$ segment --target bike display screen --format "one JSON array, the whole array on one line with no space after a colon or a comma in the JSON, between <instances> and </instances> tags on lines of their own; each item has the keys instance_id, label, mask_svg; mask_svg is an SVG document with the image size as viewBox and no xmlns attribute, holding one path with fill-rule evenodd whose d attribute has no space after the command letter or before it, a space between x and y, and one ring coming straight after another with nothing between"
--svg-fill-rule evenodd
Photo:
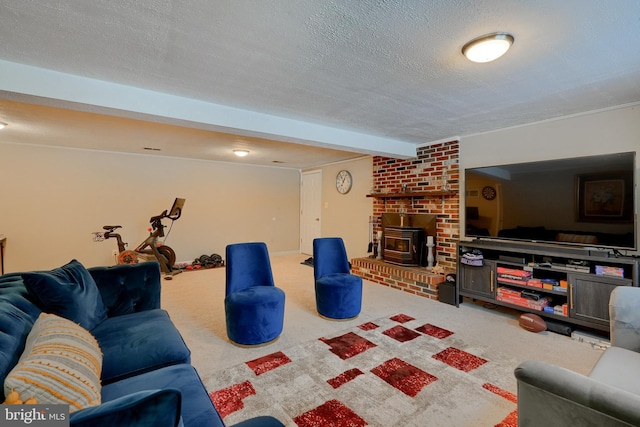
<instances>
[{"instance_id":1,"label":"bike display screen","mask_svg":"<svg viewBox=\"0 0 640 427\"><path fill-rule=\"evenodd\" d=\"M170 211L168 215L170 217L178 216L180 215L185 202L185 199L181 198L176 198Z\"/></svg>"}]
</instances>

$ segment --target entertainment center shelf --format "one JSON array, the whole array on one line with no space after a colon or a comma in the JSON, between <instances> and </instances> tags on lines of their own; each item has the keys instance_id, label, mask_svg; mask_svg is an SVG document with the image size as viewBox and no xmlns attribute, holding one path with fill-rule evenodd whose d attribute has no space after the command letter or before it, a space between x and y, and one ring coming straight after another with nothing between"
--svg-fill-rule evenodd
<instances>
[{"instance_id":1,"label":"entertainment center shelf","mask_svg":"<svg viewBox=\"0 0 640 427\"><path fill-rule=\"evenodd\" d=\"M609 294L618 286L639 286L640 275L639 260L631 257L614 257L605 252L544 244L476 240L457 243L457 295L516 309L520 311L535 313L545 318L605 331L609 331Z\"/></svg>"}]
</instances>

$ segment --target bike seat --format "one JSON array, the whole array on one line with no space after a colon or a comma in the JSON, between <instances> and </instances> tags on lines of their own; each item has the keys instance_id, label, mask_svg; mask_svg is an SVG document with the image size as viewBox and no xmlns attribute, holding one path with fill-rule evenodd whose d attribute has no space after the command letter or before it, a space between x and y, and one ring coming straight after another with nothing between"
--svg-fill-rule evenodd
<instances>
[{"instance_id":1,"label":"bike seat","mask_svg":"<svg viewBox=\"0 0 640 427\"><path fill-rule=\"evenodd\" d=\"M106 230L112 231L118 228L120 228L122 227L118 225L112 226L105 225L104 227L103 225L103 229Z\"/></svg>"}]
</instances>

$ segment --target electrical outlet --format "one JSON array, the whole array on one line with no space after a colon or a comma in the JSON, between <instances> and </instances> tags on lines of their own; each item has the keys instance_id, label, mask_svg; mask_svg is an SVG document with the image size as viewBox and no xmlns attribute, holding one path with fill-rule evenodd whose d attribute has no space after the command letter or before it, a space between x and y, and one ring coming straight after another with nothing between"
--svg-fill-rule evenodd
<instances>
[{"instance_id":1,"label":"electrical outlet","mask_svg":"<svg viewBox=\"0 0 640 427\"><path fill-rule=\"evenodd\" d=\"M115 249L113 249L112 252L112 256L116 257L117 255L118 257L118 251Z\"/></svg>"}]
</instances>

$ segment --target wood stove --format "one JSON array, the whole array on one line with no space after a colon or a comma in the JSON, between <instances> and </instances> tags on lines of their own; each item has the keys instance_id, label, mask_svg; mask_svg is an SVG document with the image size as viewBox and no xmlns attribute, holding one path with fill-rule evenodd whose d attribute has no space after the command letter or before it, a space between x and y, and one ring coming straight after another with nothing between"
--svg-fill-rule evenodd
<instances>
[{"instance_id":1,"label":"wood stove","mask_svg":"<svg viewBox=\"0 0 640 427\"><path fill-rule=\"evenodd\" d=\"M401 214L399 213L382 213L381 217L382 237L382 254L380 254L385 261L396 264L410 266L421 266L426 267L428 262L428 249L426 245L427 236L433 236L434 240L436 235L436 226L437 216L432 214L418 213Z\"/></svg>"},{"instance_id":2,"label":"wood stove","mask_svg":"<svg viewBox=\"0 0 640 427\"><path fill-rule=\"evenodd\" d=\"M390 263L409 266L426 266L426 248L425 237L426 233L423 228L386 226L384 235L383 257L385 261Z\"/></svg>"}]
</instances>

